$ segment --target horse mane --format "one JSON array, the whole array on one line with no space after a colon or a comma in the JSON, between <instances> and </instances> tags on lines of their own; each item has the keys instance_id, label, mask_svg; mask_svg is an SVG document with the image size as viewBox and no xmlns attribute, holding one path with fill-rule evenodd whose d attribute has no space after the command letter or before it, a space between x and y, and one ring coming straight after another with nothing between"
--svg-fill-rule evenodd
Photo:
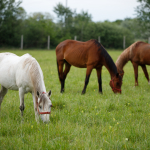
<instances>
[{"instance_id":1,"label":"horse mane","mask_svg":"<svg viewBox=\"0 0 150 150\"><path fill-rule=\"evenodd\" d=\"M101 53L105 60L109 69L112 70L113 70L114 73L117 74L117 69L115 64L111 57L105 49L101 43L100 43L96 40L90 40L93 41L94 44L98 47L98 51L101 51Z\"/></svg>"},{"instance_id":2,"label":"horse mane","mask_svg":"<svg viewBox=\"0 0 150 150\"><path fill-rule=\"evenodd\" d=\"M30 77L31 75L31 80L33 84L34 88L33 86L34 89L34 93L35 92L39 91L40 93L41 86L41 82L43 79L43 74L40 70L39 65L35 58L31 57L31 55L28 55L28 57L26 57L23 65L23 68L27 67L29 69Z\"/></svg>"},{"instance_id":3,"label":"horse mane","mask_svg":"<svg viewBox=\"0 0 150 150\"><path fill-rule=\"evenodd\" d=\"M130 60L131 60L131 59L133 55L133 50L135 50L135 48L141 44L145 44L145 42L139 41L138 41L134 43L124 50L118 58L115 64L116 64L117 68L120 70L122 70L126 63Z\"/></svg>"}]
</instances>

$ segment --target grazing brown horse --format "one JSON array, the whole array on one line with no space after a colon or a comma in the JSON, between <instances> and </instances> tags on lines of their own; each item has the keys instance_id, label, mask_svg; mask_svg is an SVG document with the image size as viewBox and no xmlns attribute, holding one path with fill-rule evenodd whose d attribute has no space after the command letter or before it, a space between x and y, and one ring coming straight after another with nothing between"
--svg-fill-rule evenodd
<instances>
[{"instance_id":1,"label":"grazing brown horse","mask_svg":"<svg viewBox=\"0 0 150 150\"><path fill-rule=\"evenodd\" d=\"M117 69L120 75L123 77L124 73L123 68L128 61L131 61L132 64L134 69L135 81L135 86L138 86L138 66L141 66L145 75L145 76L150 84L149 76L146 68L146 65L150 65L150 44L140 41L134 43L133 44L123 51L119 57L118 58L116 62Z\"/></svg>"},{"instance_id":2,"label":"grazing brown horse","mask_svg":"<svg viewBox=\"0 0 150 150\"><path fill-rule=\"evenodd\" d=\"M86 42L82 42L71 40L66 40L62 42L56 47L56 51L57 63L59 79L61 83L61 92L64 92L64 88L65 80L67 75L70 70L71 65L81 68L87 68L86 74L85 83L82 93L83 95L86 91L86 88L89 81L90 75L93 69L95 68L97 72L98 81L99 85L99 92L102 93L102 87L101 74L102 66L104 65L108 70L111 76L111 78L110 85L115 94L116 93L121 93L122 78L121 77L117 71L115 64L110 56L101 44L96 40L90 40ZM65 69L63 73L63 66L65 63Z\"/></svg>"}]
</instances>

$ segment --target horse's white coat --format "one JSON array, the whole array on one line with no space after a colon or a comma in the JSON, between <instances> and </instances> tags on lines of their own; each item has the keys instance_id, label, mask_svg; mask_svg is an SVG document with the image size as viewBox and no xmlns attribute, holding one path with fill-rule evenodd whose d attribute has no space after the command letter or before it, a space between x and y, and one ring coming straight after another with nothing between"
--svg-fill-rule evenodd
<instances>
[{"instance_id":1,"label":"horse's white coat","mask_svg":"<svg viewBox=\"0 0 150 150\"><path fill-rule=\"evenodd\" d=\"M50 95L44 94L43 101L40 101L40 98L42 94L42 92L46 92L45 84L44 83L43 74L39 64L38 63L35 58L28 54L26 54L20 57L14 54L10 53L0 53L0 83L2 87L1 89L0 96L0 105L1 105L3 98L7 92L7 89L14 90L19 90L20 104L20 109L23 116L24 104L24 94L30 92L31 92L33 97L34 106L36 118L37 121L38 117L37 106L36 101L41 102L42 108L40 108L40 112L42 112L47 111L47 112L51 111L51 107L50 106L52 105L50 99L49 100ZM45 122L49 121L49 114L45 114L40 116L44 123ZM37 95L37 91L38 91L40 95L38 97ZM43 102L44 100L44 104Z\"/></svg>"}]
</instances>

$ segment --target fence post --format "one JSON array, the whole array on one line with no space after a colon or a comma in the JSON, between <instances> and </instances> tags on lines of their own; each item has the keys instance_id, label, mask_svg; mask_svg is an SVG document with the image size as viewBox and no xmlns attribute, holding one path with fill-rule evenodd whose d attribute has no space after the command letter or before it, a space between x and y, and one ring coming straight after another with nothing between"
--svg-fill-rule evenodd
<instances>
[{"instance_id":1,"label":"fence post","mask_svg":"<svg viewBox=\"0 0 150 150\"><path fill-rule=\"evenodd\" d=\"M123 38L123 49L125 49L125 35Z\"/></svg>"},{"instance_id":2,"label":"fence post","mask_svg":"<svg viewBox=\"0 0 150 150\"><path fill-rule=\"evenodd\" d=\"M101 42L100 37L99 35L98 37L98 42L100 43Z\"/></svg>"},{"instance_id":3,"label":"fence post","mask_svg":"<svg viewBox=\"0 0 150 150\"><path fill-rule=\"evenodd\" d=\"M50 36L48 36L48 47L46 48L50 49Z\"/></svg>"},{"instance_id":4,"label":"fence post","mask_svg":"<svg viewBox=\"0 0 150 150\"><path fill-rule=\"evenodd\" d=\"M74 40L77 40L77 36L74 36Z\"/></svg>"},{"instance_id":5,"label":"fence post","mask_svg":"<svg viewBox=\"0 0 150 150\"><path fill-rule=\"evenodd\" d=\"M148 39L148 43L150 44L150 36Z\"/></svg>"},{"instance_id":6,"label":"fence post","mask_svg":"<svg viewBox=\"0 0 150 150\"><path fill-rule=\"evenodd\" d=\"M21 35L21 50L23 50L23 35Z\"/></svg>"}]
</instances>

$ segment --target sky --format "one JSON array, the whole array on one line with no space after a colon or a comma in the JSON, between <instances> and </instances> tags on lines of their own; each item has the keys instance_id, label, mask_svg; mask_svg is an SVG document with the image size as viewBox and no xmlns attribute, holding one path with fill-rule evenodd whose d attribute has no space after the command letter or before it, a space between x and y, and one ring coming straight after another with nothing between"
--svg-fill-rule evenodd
<instances>
[{"instance_id":1,"label":"sky","mask_svg":"<svg viewBox=\"0 0 150 150\"><path fill-rule=\"evenodd\" d=\"M120 19L123 20L126 18L134 18L136 17L136 13L135 11L136 7L140 5L140 3L135 0L22 0L22 2L20 6L24 8L27 13L28 14L36 12L40 12L44 13L46 12L50 13L53 17L54 21L58 21L57 20L56 14L53 11L54 7L59 3L63 4L63 5L68 7L72 10L76 10L77 13L80 13L82 10L87 12L92 15L92 21L97 22L101 21L102 22L106 20L113 21Z\"/></svg>"}]
</instances>

